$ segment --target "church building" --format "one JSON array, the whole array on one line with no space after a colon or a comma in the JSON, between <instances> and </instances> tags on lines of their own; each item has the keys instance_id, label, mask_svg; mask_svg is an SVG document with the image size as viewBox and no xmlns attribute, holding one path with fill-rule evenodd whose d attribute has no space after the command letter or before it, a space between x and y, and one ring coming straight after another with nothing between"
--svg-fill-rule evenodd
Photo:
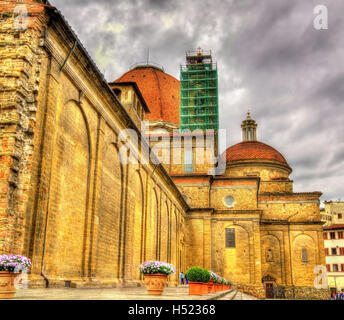
<instances>
[{"instance_id":1,"label":"church building","mask_svg":"<svg viewBox=\"0 0 344 320\"><path fill-rule=\"evenodd\" d=\"M219 118L217 65L212 61L211 53L200 50L186 54L186 65L181 67L181 81L165 72L162 67L151 63L137 65L111 83L107 82L62 14L47 2L36 0L27 5L29 20L27 29L13 29L15 2L1 2L0 73L0 254L23 254L33 261L28 283L32 287L96 287L139 286L144 282L137 268L144 260L159 260L174 264L177 272L167 280L169 286L178 285L178 274L192 266L204 267L225 277L247 293L263 298L272 296L273 289L278 289L287 297L328 298L328 290L314 288L315 267L325 265L323 231L319 207L320 192L293 192L292 170L284 156L271 146L257 140L257 124L249 112L241 124L242 141L219 153ZM138 138L125 141L123 134L129 129ZM214 138L211 146L197 142L207 140L208 135ZM135 162L123 163L124 151Z\"/></svg>"}]
</instances>

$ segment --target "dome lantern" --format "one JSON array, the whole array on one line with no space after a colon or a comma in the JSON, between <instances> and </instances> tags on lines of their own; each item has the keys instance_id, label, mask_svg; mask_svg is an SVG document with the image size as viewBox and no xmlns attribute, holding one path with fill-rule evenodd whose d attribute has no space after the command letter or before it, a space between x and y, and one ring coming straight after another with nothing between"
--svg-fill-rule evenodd
<instances>
[{"instance_id":1,"label":"dome lantern","mask_svg":"<svg viewBox=\"0 0 344 320\"><path fill-rule=\"evenodd\" d=\"M256 132L257 128L257 124L255 120L252 119L250 115L250 111L248 111L247 114L247 118L243 121L241 126L242 130L242 136L243 142L252 141L257 141L257 136Z\"/></svg>"}]
</instances>

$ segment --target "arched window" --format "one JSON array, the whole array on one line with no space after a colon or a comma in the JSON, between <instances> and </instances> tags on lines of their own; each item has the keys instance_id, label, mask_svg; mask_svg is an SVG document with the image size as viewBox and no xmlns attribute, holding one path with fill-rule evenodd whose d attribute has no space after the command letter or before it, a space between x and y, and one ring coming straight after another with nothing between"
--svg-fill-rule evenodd
<instances>
[{"instance_id":1,"label":"arched window","mask_svg":"<svg viewBox=\"0 0 344 320\"><path fill-rule=\"evenodd\" d=\"M308 260L307 253L307 249L306 248L302 248L302 262L307 262Z\"/></svg>"},{"instance_id":2,"label":"arched window","mask_svg":"<svg viewBox=\"0 0 344 320\"><path fill-rule=\"evenodd\" d=\"M226 228L225 231L225 247L228 248L235 248L235 229L233 228Z\"/></svg>"},{"instance_id":3,"label":"arched window","mask_svg":"<svg viewBox=\"0 0 344 320\"><path fill-rule=\"evenodd\" d=\"M185 172L188 173L192 173L193 171L193 156L192 151L185 151L185 164L184 162L185 166Z\"/></svg>"},{"instance_id":4,"label":"arched window","mask_svg":"<svg viewBox=\"0 0 344 320\"><path fill-rule=\"evenodd\" d=\"M121 93L122 93L120 89L116 88L114 89L113 90L119 101L121 101Z\"/></svg>"},{"instance_id":5,"label":"arched window","mask_svg":"<svg viewBox=\"0 0 344 320\"><path fill-rule=\"evenodd\" d=\"M273 254L272 249L268 249L266 252L266 261L268 262L272 262L273 260Z\"/></svg>"}]
</instances>

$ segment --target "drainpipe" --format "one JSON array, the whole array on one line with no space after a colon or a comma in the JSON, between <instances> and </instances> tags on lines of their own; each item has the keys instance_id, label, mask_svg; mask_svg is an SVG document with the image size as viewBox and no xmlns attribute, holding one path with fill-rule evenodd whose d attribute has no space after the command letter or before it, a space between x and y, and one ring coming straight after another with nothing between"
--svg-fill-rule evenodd
<instances>
[{"instance_id":1,"label":"drainpipe","mask_svg":"<svg viewBox=\"0 0 344 320\"><path fill-rule=\"evenodd\" d=\"M46 283L46 288L50 287L49 286L49 280L47 276L45 275L44 270L44 258L46 243L47 234L48 216L48 207L47 207L45 219L44 235L43 242L42 254L41 265L41 275L44 279ZM52 65L51 59L51 55L49 55L48 62L48 69L46 83L47 93L46 91L45 111L47 111L49 92L50 83L51 71L51 63ZM50 185L51 179L51 174L50 172L50 177L48 193L48 201L47 206L49 206ZM45 43L46 45L47 33L47 29L45 29L45 36L44 34ZM45 128L46 122L46 113L48 112L45 112L44 126Z\"/></svg>"},{"instance_id":2,"label":"drainpipe","mask_svg":"<svg viewBox=\"0 0 344 320\"><path fill-rule=\"evenodd\" d=\"M74 50L77 45L77 41L75 41L72 48L71 49L62 65L61 64L60 71L61 72L63 70L67 62Z\"/></svg>"}]
</instances>

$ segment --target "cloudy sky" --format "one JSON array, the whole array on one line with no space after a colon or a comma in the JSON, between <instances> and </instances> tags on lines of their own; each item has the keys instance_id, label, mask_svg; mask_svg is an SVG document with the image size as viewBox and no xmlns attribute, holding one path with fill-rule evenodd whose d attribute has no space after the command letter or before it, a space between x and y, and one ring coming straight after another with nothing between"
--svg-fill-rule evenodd
<instances>
[{"instance_id":1,"label":"cloudy sky","mask_svg":"<svg viewBox=\"0 0 344 320\"><path fill-rule=\"evenodd\" d=\"M249 108L258 125L258 139L274 147L284 155L293 170L294 190L298 192L319 190L323 192L322 200L344 200L344 17L344 1L340 0L227 0L212 0L208 1L194 0L96 0L50 0L62 12L109 82L114 80L127 71L133 63L146 60L148 47L150 51L150 60L163 65L166 72L179 79L179 65L184 63L185 51L200 46L205 49L211 49L218 64L220 104L220 127L228 129L227 146L241 141L240 124ZM328 8L328 30L316 30L313 23L316 16L313 9L320 3Z\"/></svg>"}]
</instances>

